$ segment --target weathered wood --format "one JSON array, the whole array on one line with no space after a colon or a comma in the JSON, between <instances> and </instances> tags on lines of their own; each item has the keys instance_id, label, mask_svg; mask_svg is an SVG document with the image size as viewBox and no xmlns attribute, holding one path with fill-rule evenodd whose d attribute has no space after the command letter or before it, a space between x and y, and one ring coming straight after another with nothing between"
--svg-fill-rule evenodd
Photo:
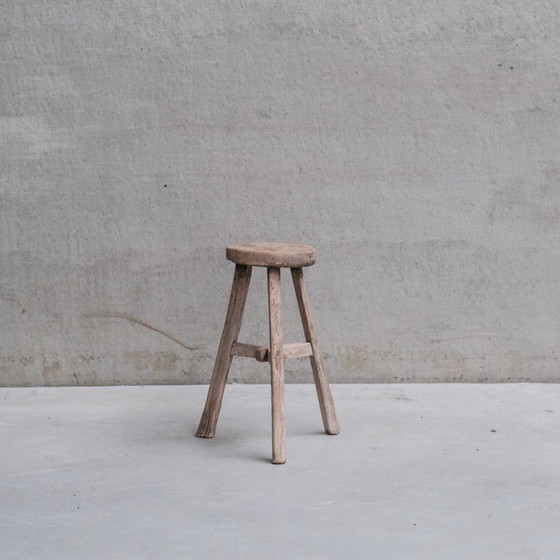
<instances>
[{"instance_id":1,"label":"weathered wood","mask_svg":"<svg viewBox=\"0 0 560 560\"><path fill-rule=\"evenodd\" d=\"M278 243L249 243L251 244L234 245L227 247L226 252L227 259L238 264L263 267L303 267L313 265L316 261L316 252L314 248L306 245Z\"/></svg>"},{"instance_id":2,"label":"weathered wood","mask_svg":"<svg viewBox=\"0 0 560 560\"><path fill-rule=\"evenodd\" d=\"M200 437L210 438L214 437L217 423L222 403L223 395L232 359L230 351L232 346L237 340L241 328L242 318L250 282L252 270L250 266L241 265L237 264L235 269L228 309L210 384L206 402L196 435Z\"/></svg>"},{"instance_id":3,"label":"weathered wood","mask_svg":"<svg viewBox=\"0 0 560 560\"><path fill-rule=\"evenodd\" d=\"M310 303L309 298L303 276L303 270L300 268L292 268L291 272L306 340L310 343L314 354L310 357L311 365L324 427L326 433L333 435L339 434L340 430L334 403L330 389L322 355L320 350L318 341L312 319Z\"/></svg>"},{"instance_id":4,"label":"weathered wood","mask_svg":"<svg viewBox=\"0 0 560 560\"><path fill-rule=\"evenodd\" d=\"M272 416L272 462L276 464L282 464L286 462L286 429L285 406L284 361L281 302L282 302L280 268L269 267L267 270L268 286L269 326L270 340L270 351L269 358L271 370Z\"/></svg>"},{"instance_id":5,"label":"weathered wood","mask_svg":"<svg viewBox=\"0 0 560 560\"><path fill-rule=\"evenodd\" d=\"M205 406L196 436L210 438L214 436L222 402L226 382L233 356L250 357L262 362L269 361L271 371L272 417L272 462L278 464L286 463L286 434L284 360L309 355L325 431L330 434L339 434L339 426L322 356L312 320L309 299L303 277L302 267L315 263L315 252L311 247L300 245L278 244L251 244L231 246L227 248L227 258L236 262L236 267L228 309ZM248 344L237 342L251 276L252 266L266 266L268 280L269 346ZM283 344L281 267L290 267L304 330L306 343Z\"/></svg>"},{"instance_id":6,"label":"weathered wood","mask_svg":"<svg viewBox=\"0 0 560 560\"><path fill-rule=\"evenodd\" d=\"M260 362L264 362L268 361L268 347L242 343L233 343L233 345L230 352L232 356L236 356L253 358Z\"/></svg>"},{"instance_id":7,"label":"weathered wood","mask_svg":"<svg viewBox=\"0 0 560 560\"><path fill-rule=\"evenodd\" d=\"M283 347L284 359L289 359L303 357L312 356L313 352L312 348L310 344L306 342L307 343L296 343L284 344Z\"/></svg>"}]
</instances>

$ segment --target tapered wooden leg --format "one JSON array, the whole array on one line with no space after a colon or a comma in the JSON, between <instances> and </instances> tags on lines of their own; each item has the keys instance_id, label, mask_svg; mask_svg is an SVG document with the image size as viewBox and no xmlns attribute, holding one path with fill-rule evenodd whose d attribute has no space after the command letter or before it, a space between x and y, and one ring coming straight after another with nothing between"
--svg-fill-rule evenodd
<instances>
[{"instance_id":1,"label":"tapered wooden leg","mask_svg":"<svg viewBox=\"0 0 560 560\"><path fill-rule=\"evenodd\" d=\"M312 319L309 298L303 277L303 270L300 268L292 268L291 270L296 296L301 317L306 341L311 344L313 354L310 358L318 399L325 431L328 434L334 435L338 434L340 430L334 403L330 389L323 359L319 346Z\"/></svg>"},{"instance_id":2,"label":"tapered wooden leg","mask_svg":"<svg viewBox=\"0 0 560 560\"><path fill-rule=\"evenodd\" d=\"M282 301L280 268L267 268L268 284L269 323L270 341L269 359L271 368L272 412L272 462L276 464L282 464L286 462L286 429L285 406L284 364L281 299Z\"/></svg>"},{"instance_id":3,"label":"tapered wooden leg","mask_svg":"<svg viewBox=\"0 0 560 560\"><path fill-rule=\"evenodd\" d=\"M226 319L219 346L206 402L196 435L199 437L210 438L214 437L223 397L225 387L232 360L230 352L232 346L237 340L241 327L243 313L251 277L252 266L236 265Z\"/></svg>"}]
</instances>

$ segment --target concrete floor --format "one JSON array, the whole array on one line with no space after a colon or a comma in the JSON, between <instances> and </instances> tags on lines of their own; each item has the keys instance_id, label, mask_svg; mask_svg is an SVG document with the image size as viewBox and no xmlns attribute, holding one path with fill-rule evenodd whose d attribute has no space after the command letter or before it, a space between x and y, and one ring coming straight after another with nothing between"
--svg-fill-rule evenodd
<instances>
[{"instance_id":1,"label":"concrete floor","mask_svg":"<svg viewBox=\"0 0 560 560\"><path fill-rule=\"evenodd\" d=\"M179 386L0 389L0 556L1 560L222 559L374 559L479 560L560 558L560 385L337 385L333 387L343 431L339 436L322 435L319 411L311 385L288 385L288 464L281 466L270 465L269 388L261 385L228 385L216 439L204 440L193 437L206 394L206 386Z\"/></svg>"}]
</instances>

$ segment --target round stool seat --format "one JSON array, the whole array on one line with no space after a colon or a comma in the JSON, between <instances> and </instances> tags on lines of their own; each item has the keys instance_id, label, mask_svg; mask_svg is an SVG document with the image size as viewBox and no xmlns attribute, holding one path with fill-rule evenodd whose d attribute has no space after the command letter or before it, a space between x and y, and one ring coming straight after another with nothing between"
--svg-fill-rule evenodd
<instances>
[{"instance_id":1,"label":"round stool seat","mask_svg":"<svg viewBox=\"0 0 560 560\"><path fill-rule=\"evenodd\" d=\"M280 243L248 243L250 244L232 245L227 247L226 252L226 258L234 263L242 265L262 267L287 268L297 268L311 266L316 262L316 253L313 247L307 245Z\"/></svg>"}]
</instances>

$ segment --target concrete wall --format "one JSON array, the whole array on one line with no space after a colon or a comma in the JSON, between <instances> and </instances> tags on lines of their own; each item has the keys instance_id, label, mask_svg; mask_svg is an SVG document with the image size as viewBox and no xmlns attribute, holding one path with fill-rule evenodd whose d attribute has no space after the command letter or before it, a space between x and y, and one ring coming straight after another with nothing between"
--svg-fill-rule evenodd
<instances>
[{"instance_id":1,"label":"concrete wall","mask_svg":"<svg viewBox=\"0 0 560 560\"><path fill-rule=\"evenodd\" d=\"M560 8L558 2L406 0L313 2L281 1L28 0L2 3L1 56L0 383L9 384L205 383L209 378L225 312L233 267L223 256L226 244L251 240L307 242L318 247L320 259L307 275L320 334L333 381L559 381L560 299ZM242 339L250 343L267 341L264 273L257 269ZM231 374L234 381L266 381L267 365L238 359ZM287 338L301 339L291 288L286 285ZM290 362L289 380L310 380L307 363ZM140 322L156 327L194 349L190 350Z\"/></svg>"}]
</instances>

